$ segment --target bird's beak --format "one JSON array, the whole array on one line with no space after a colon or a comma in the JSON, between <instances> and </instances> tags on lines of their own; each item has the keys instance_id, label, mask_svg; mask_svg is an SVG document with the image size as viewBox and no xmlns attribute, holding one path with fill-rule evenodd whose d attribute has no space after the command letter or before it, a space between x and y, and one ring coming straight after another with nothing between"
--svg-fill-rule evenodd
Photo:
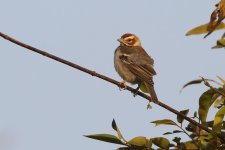
<instances>
[{"instance_id":1,"label":"bird's beak","mask_svg":"<svg viewBox=\"0 0 225 150\"><path fill-rule=\"evenodd\" d=\"M124 43L122 38L117 39L118 42L123 43Z\"/></svg>"}]
</instances>

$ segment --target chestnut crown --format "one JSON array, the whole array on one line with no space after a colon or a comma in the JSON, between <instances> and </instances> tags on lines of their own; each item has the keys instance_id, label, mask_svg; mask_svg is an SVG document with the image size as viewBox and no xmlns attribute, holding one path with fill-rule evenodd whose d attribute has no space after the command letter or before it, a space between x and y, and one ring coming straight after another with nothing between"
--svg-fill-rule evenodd
<instances>
[{"instance_id":1,"label":"chestnut crown","mask_svg":"<svg viewBox=\"0 0 225 150\"><path fill-rule=\"evenodd\" d=\"M127 33L123 35L122 35L120 39L119 37L118 41L120 42L120 44L128 46L141 46L141 43L139 38L135 35L130 33Z\"/></svg>"}]
</instances>

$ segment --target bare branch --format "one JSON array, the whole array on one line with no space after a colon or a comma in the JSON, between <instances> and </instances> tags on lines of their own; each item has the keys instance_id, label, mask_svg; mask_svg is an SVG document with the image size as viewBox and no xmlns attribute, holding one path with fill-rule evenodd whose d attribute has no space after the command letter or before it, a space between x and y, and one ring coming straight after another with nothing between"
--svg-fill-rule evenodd
<instances>
[{"instance_id":1,"label":"bare branch","mask_svg":"<svg viewBox=\"0 0 225 150\"><path fill-rule=\"evenodd\" d=\"M121 88L124 88L124 85L123 85L119 82L113 79L101 74L78 65L66 60L49 53L46 52L31 46L21 42L7 35L0 32L0 36L5 39L12 42L13 43L23 47L32 51L40 54L47 57L55 60L62 63L79 70L83 72L87 73L93 76L95 76L101 79L116 85ZM154 103L164 108L173 113L182 117L186 120L192 124L197 126L202 129L208 132L211 132L211 130L205 126L186 116L178 111L167 105L161 102ZM150 97L147 95L143 93L138 91L136 94L142 97L151 102L152 101ZM126 90L130 91L133 93L135 93L137 91L129 86L126 86ZM225 142L225 141L224 137L220 134L217 134L218 137Z\"/></svg>"}]
</instances>

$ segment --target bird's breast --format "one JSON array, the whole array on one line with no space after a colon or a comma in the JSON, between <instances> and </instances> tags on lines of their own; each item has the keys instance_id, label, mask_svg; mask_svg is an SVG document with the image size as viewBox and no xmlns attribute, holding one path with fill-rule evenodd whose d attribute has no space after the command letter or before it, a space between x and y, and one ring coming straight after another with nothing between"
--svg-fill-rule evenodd
<instances>
[{"instance_id":1,"label":"bird's breast","mask_svg":"<svg viewBox=\"0 0 225 150\"><path fill-rule=\"evenodd\" d=\"M120 76L123 80L132 84L136 84L138 81L135 75L131 72L130 71L126 65L127 64L125 64L121 61L120 57L123 53L121 52L120 48L117 48L114 55L114 65L116 70Z\"/></svg>"}]
</instances>

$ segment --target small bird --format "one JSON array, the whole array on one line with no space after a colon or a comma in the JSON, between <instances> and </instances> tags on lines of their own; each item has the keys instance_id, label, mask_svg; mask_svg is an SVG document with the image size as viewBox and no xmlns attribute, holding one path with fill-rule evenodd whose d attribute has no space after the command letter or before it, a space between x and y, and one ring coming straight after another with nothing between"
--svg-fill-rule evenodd
<instances>
[{"instance_id":1,"label":"small bird","mask_svg":"<svg viewBox=\"0 0 225 150\"><path fill-rule=\"evenodd\" d=\"M120 43L119 47L115 50L114 57L114 63L115 69L120 76L124 81L120 84L126 84L124 83L128 82L132 84L138 84L135 95L138 91L141 85L144 84L146 87L148 92L151 96L153 102L157 103L158 99L155 91L154 88L153 76L157 74L153 67L154 63L154 61L146 52L143 48L142 48L140 39L135 35L130 33L127 33L123 35L118 40Z\"/></svg>"}]
</instances>

